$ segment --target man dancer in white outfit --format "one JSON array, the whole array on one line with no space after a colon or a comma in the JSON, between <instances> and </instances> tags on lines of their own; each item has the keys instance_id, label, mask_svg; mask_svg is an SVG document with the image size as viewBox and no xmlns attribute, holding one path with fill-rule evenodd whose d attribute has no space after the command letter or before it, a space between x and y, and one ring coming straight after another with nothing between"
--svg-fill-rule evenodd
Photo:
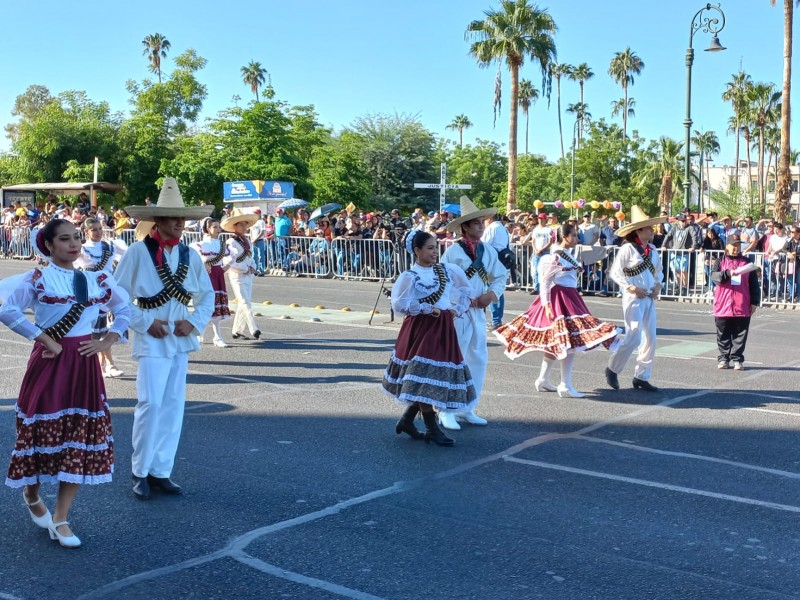
<instances>
[{"instance_id":1,"label":"man dancer in white outfit","mask_svg":"<svg viewBox=\"0 0 800 600\"><path fill-rule=\"evenodd\" d=\"M138 401L134 411L132 468L133 494L137 499L148 500L152 486L167 494L179 495L183 490L170 479L183 423L189 352L199 350L198 335L206 328L214 309L215 294L200 255L180 242L186 218L197 219L209 216L213 206L185 206L174 178L166 178L156 206L132 206L125 208L129 215L140 220L137 230L142 234L143 241L132 244L121 260L115 272L115 278L130 295L133 302L130 325L134 332L133 355L138 361L137 386Z\"/></svg>"},{"instance_id":2,"label":"man dancer in white outfit","mask_svg":"<svg viewBox=\"0 0 800 600\"><path fill-rule=\"evenodd\" d=\"M649 382L655 355L657 326L655 302L661 292L663 277L662 264L657 250L651 242L654 235L654 226L665 221L666 217L650 218L634 205L631 210L631 223L617 230L616 235L626 240L617 253L610 271L610 277L619 287L623 294L623 312L625 323L625 334L621 343L613 347L605 374L608 385L615 389L619 389L618 375L624 369L634 350L638 349L636 365L632 382L634 388L652 392L659 390Z\"/></svg>"},{"instance_id":3,"label":"man dancer in white outfit","mask_svg":"<svg viewBox=\"0 0 800 600\"><path fill-rule=\"evenodd\" d=\"M232 335L234 339L250 339L245 333L245 326L255 339L259 339L261 335L252 311L252 294L254 278L257 268L250 243L246 235L248 228L259 220L258 214L245 213L236 208L230 216L223 218L220 225L223 230L234 234L227 242L229 257L226 262L232 291L237 301Z\"/></svg>"},{"instance_id":4,"label":"man dancer in white outfit","mask_svg":"<svg viewBox=\"0 0 800 600\"><path fill-rule=\"evenodd\" d=\"M446 230L462 234L463 238L448 248L440 261L458 266L464 271L470 284L472 301L471 308L455 319L455 325L462 354L470 370L478 401L482 392L488 360L486 325L486 309L492 302L497 302L504 292L508 271L499 260L496 249L480 241L485 229L484 218L496 213L496 208L478 209L465 195L460 198L461 216L447 224ZM439 416L442 427L453 430L460 429L457 418L475 425L486 425L488 421L476 415L474 411L458 413L440 411Z\"/></svg>"}]
</instances>

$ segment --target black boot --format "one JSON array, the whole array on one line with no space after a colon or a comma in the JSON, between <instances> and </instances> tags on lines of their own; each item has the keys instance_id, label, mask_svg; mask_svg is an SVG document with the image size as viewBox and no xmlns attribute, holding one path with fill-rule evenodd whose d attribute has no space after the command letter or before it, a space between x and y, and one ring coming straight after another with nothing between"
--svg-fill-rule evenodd
<instances>
[{"instance_id":1,"label":"black boot","mask_svg":"<svg viewBox=\"0 0 800 600\"><path fill-rule=\"evenodd\" d=\"M432 409L430 412L423 412L423 417L427 430L424 436L426 443L433 441L436 444L442 446L454 446L454 440L446 436L439 427L435 413Z\"/></svg>"},{"instance_id":2,"label":"black boot","mask_svg":"<svg viewBox=\"0 0 800 600\"><path fill-rule=\"evenodd\" d=\"M417 429L414 423L414 419L420 410L417 403L412 403L406 409L396 425L396 433L400 434L404 432L414 439L424 439L424 434Z\"/></svg>"}]
</instances>

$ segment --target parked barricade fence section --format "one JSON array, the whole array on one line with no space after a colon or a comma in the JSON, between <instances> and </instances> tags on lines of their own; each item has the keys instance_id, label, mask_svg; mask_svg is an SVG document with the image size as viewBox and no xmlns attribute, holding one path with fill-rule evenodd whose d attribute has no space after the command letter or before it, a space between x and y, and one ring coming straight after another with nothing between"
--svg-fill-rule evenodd
<instances>
[{"instance_id":1,"label":"parked barricade fence section","mask_svg":"<svg viewBox=\"0 0 800 600\"><path fill-rule=\"evenodd\" d=\"M33 258L33 252L30 240L31 228L27 226L16 226L12 227L4 227L0 228L1 235L0 238L0 245L2 248L2 257L8 259L17 259L21 260Z\"/></svg>"},{"instance_id":2,"label":"parked barricade fence section","mask_svg":"<svg viewBox=\"0 0 800 600\"><path fill-rule=\"evenodd\" d=\"M391 279L397 276L399 265L398 255L406 254L404 249L396 249L395 243L389 240L373 239L355 239L335 238L331 244L331 250L333 273L336 278L348 279L371 280L379 281L383 279Z\"/></svg>"}]
</instances>

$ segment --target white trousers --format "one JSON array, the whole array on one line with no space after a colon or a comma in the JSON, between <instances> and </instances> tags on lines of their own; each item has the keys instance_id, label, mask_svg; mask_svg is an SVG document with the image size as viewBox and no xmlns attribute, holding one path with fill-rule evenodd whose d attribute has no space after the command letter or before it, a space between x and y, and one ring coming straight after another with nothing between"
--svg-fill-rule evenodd
<instances>
[{"instance_id":1,"label":"white trousers","mask_svg":"<svg viewBox=\"0 0 800 600\"><path fill-rule=\"evenodd\" d=\"M138 361L137 387L138 401L134 411L132 470L133 476L142 477L149 475L161 478L170 476L172 471L181 433L185 403L185 394L189 352L183 352L169 358L157 357L140 357Z\"/></svg>"},{"instance_id":2,"label":"white trousers","mask_svg":"<svg viewBox=\"0 0 800 600\"><path fill-rule=\"evenodd\" d=\"M470 370L476 393L476 407L480 400L484 383L488 360L486 321L486 314L484 309L476 308L469 308L465 314L454 320L458 339L461 352L466 363Z\"/></svg>"},{"instance_id":3,"label":"white trousers","mask_svg":"<svg viewBox=\"0 0 800 600\"><path fill-rule=\"evenodd\" d=\"M232 291L237 300L236 307L236 312L232 328L233 334L238 334L245 333L245 326L249 330L249 334L253 335L256 330L258 330L252 311L252 294L254 275L242 273L231 269L228 273Z\"/></svg>"},{"instance_id":4,"label":"white trousers","mask_svg":"<svg viewBox=\"0 0 800 600\"><path fill-rule=\"evenodd\" d=\"M656 336L657 330L655 301L650 298L639 299L626 293L623 298L623 313L625 324L625 334L622 342L611 355L608 364L610 370L617 374L623 371L633 352L638 346L638 351L634 376L639 379L646 381L650 379L656 348Z\"/></svg>"}]
</instances>

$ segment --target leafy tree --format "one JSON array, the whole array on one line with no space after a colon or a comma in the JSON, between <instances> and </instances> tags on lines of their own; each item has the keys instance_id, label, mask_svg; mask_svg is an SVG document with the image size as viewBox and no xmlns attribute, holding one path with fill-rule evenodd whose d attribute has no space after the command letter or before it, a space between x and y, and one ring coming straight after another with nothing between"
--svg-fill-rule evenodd
<instances>
[{"instance_id":1,"label":"leafy tree","mask_svg":"<svg viewBox=\"0 0 800 600\"><path fill-rule=\"evenodd\" d=\"M681 188L683 181L683 144L667 137L661 136L657 149L652 155L651 160L638 171L638 186L644 186L655 181L660 181L658 196L658 204L661 209L670 211L674 195Z\"/></svg>"},{"instance_id":2,"label":"leafy tree","mask_svg":"<svg viewBox=\"0 0 800 600\"><path fill-rule=\"evenodd\" d=\"M563 138L561 102L561 78L566 76L568 78L574 67L565 63L559 64L551 64L550 69L550 76L556 80L557 94L557 105L559 132L561 149L561 157L563 160L565 156ZM549 95L548 97L548 106L549 104Z\"/></svg>"},{"instance_id":3,"label":"leafy tree","mask_svg":"<svg viewBox=\"0 0 800 600\"><path fill-rule=\"evenodd\" d=\"M313 105L294 106L284 110L289 120L289 129L293 150L297 157L306 163L310 163L316 149L327 145L330 141L332 133L330 129L321 125L318 120L318 116Z\"/></svg>"},{"instance_id":4,"label":"leafy tree","mask_svg":"<svg viewBox=\"0 0 800 600\"><path fill-rule=\"evenodd\" d=\"M147 35L141 43L144 47L143 54L147 57L150 64L150 70L158 75L158 83L162 82L161 60L167 56L167 52L171 46L170 42L162 34L156 33L155 34Z\"/></svg>"},{"instance_id":5,"label":"leafy tree","mask_svg":"<svg viewBox=\"0 0 800 600\"><path fill-rule=\"evenodd\" d=\"M30 85L25 92L17 97L11 111L12 116L19 117L20 122L26 121L30 123L35 120L45 106L54 100L47 87L40 85ZM16 140L19 123L10 123L5 126L6 135L12 142Z\"/></svg>"},{"instance_id":6,"label":"leafy tree","mask_svg":"<svg viewBox=\"0 0 800 600\"><path fill-rule=\"evenodd\" d=\"M252 61L246 66L241 67L241 72L244 83L250 87L251 91L255 94L256 102L259 102L259 88L264 85L269 76L266 70L262 66L260 62Z\"/></svg>"},{"instance_id":7,"label":"leafy tree","mask_svg":"<svg viewBox=\"0 0 800 600\"><path fill-rule=\"evenodd\" d=\"M371 184L367 169L362 159L362 140L358 135L350 131L344 131L337 137L329 139L326 143L313 147L310 165L310 182L314 190L314 206L320 206L334 201L344 206L352 202L355 206L370 207Z\"/></svg>"},{"instance_id":8,"label":"leafy tree","mask_svg":"<svg viewBox=\"0 0 800 600\"><path fill-rule=\"evenodd\" d=\"M627 47L623 52L616 52L610 64L609 73L616 83L620 84L623 90L625 101L625 106L628 106L628 87L634 84L634 75L639 75L644 68L645 64L637 54ZM622 113L623 119L623 134L627 136L627 123L628 113L626 111Z\"/></svg>"},{"instance_id":9,"label":"leafy tree","mask_svg":"<svg viewBox=\"0 0 800 600\"><path fill-rule=\"evenodd\" d=\"M451 149L448 144L440 144L436 154L437 162L447 162L448 181L461 184L469 184L473 187L468 191L454 190L447 192L450 196L449 201L456 202L461 193L466 193L475 204L480 207L498 206L505 209L507 159L501 146L495 142L478 139L475 144Z\"/></svg>"},{"instance_id":10,"label":"leafy tree","mask_svg":"<svg viewBox=\"0 0 800 600\"><path fill-rule=\"evenodd\" d=\"M731 187L739 185L738 178L738 171L740 160L740 141L744 126L744 122L743 118L747 108L747 91L752 85L752 78L741 70L733 75L731 80L726 85L726 89L721 98L726 101L731 102L734 114L728 130L736 135L735 156L735 164L737 171L737 176L732 179Z\"/></svg>"},{"instance_id":11,"label":"leafy tree","mask_svg":"<svg viewBox=\"0 0 800 600\"><path fill-rule=\"evenodd\" d=\"M570 79L579 83L580 93L580 103L585 105L584 94L584 85L586 81L594 77L594 73L593 72L587 63L581 63L573 68L570 74ZM584 118L580 117L580 125L578 131L578 140L582 138L584 126Z\"/></svg>"},{"instance_id":12,"label":"leafy tree","mask_svg":"<svg viewBox=\"0 0 800 600\"><path fill-rule=\"evenodd\" d=\"M748 91L746 97L748 104L746 108L750 119L756 127L758 143L758 180L759 200L764 211L766 207L766 175L764 166L765 150L765 131L768 125L777 123L781 109L781 92L775 90L775 85L771 83L760 83L752 84Z\"/></svg>"},{"instance_id":13,"label":"leafy tree","mask_svg":"<svg viewBox=\"0 0 800 600\"><path fill-rule=\"evenodd\" d=\"M467 28L466 37L471 40L470 53L482 68L495 63L505 63L511 75L510 121L508 156L508 183L507 210L513 210L516 206L517 162L517 131L519 71L527 58L539 65L543 76L543 88L546 88L550 64L555 61L556 53L554 38L557 28L549 12L530 5L526 0L501 0L500 10L486 10L484 20L471 22Z\"/></svg>"},{"instance_id":14,"label":"leafy tree","mask_svg":"<svg viewBox=\"0 0 800 600\"><path fill-rule=\"evenodd\" d=\"M532 211L536 210L533 204L537 199L549 202L568 197L569 191L570 175L568 165L564 160L555 164L549 163L543 155L522 155L519 160L519 171L518 208L525 211Z\"/></svg>"},{"instance_id":15,"label":"leafy tree","mask_svg":"<svg viewBox=\"0 0 800 600\"><path fill-rule=\"evenodd\" d=\"M187 204L221 203L224 178L219 173L221 166L221 156L217 149L218 143L217 137L207 132L203 132L196 135L182 137L174 142L174 157L162 159L159 168L159 173L164 177L168 176L175 177L179 184L182 195Z\"/></svg>"},{"instance_id":16,"label":"leafy tree","mask_svg":"<svg viewBox=\"0 0 800 600\"><path fill-rule=\"evenodd\" d=\"M156 182L161 175L159 170L163 160L169 160L173 155L173 145L164 127L161 115L150 113L135 114L123 122L119 131L119 153L117 161L120 166L120 182L124 187L124 193L127 199L135 203L141 202L147 196L155 197L159 194Z\"/></svg>"},{"instance_id":17,"label":"leafy tree","mask_svg":"<svg viewBox=\"0 0 800 600\"><path fill-rule=\"evenodd\" d=\"M529 110L539 97L539 92L531 82L526 79L521 79L519 87L519 105L522 110L526 120L525 133L525 154L528 155L529 127Z\"/></svg>"},{"instance_id":18,"label":"leafy tree","mask_svg":"<svg viewBox=\"0 0 800 600\"><path fill-rule=\"evenodd\" d=\"M612 111L611 116L614 117L626 112L628 117L635 117L635 100L632 96L628 98L622 98L616 101L611 101Z\"/></svg>"},{"instance_id":19,"label":"leafy tree","mask_svg":"<svg viewBox=\"0 0 800 600\"><path fill-rule=\"evenodd\" d=\"M457 130L459 134L459 147L463 147L463 130L473 126L473 124L470 120L466 115L461 114L461 115L456 116L452 122L446 126L446 129L450 129Z\"/></svg>"},{"instance_id":20,"label":"leafy tree","mask_svg":"<svg viewBox=\"0 0 800 600\"><path fill-rule=\"evenodd\" d=\"M699 164L701 185L699 187L698 197L699 203L699 209L703 208L702 200L703 188L702 182L703 178L702 172L704 160L708 157L709 160L720 153L720 146L717 134L713 131L701 132L695 129L691 141L695 148L695 152L699 155ZM706 185L710 191L710 177L708 168L707 166L706 179Z\"/></svg>"},{"instance_id":21,"label":"leafy tree","mask_svg":"<svg viewBox=\"0 0 800 600\"><path fill-rule=\"evenodd\" d=\"M580 101L579 103L569 104L566 110L567 113L574 114L576 118L576 125L574 144L579 147L582 133L581 130L583 127L584 119L591 119L591 114L588 110L588 105Z\"/></svg>"}]
</instances>

